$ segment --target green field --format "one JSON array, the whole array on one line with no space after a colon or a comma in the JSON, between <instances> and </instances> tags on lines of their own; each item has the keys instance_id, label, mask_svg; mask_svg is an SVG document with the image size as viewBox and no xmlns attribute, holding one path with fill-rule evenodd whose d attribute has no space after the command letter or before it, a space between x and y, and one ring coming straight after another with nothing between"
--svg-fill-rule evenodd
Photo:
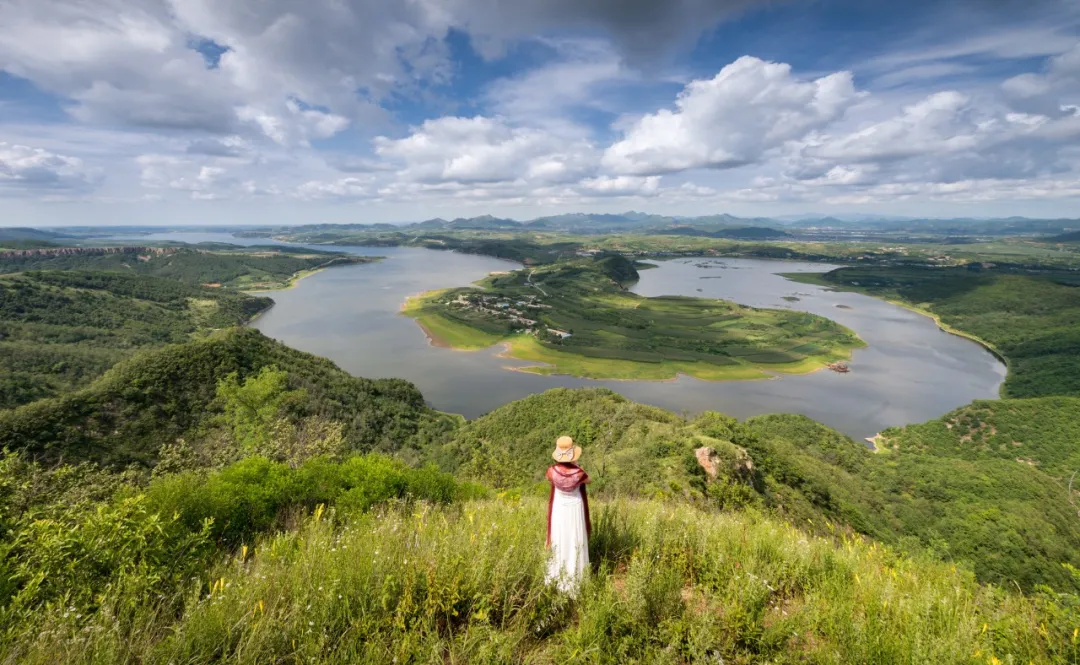
<instances>
[{"instance_id":1,"label":"green field","mask_svg":"<svg viewBox=\"0 0 1080 665\"><path fill-rule=\"evenodd\" d=\"M662 380L685 374L708 380L764 379L775 373L806 373L850 357L851 350L864 344L855 334L832 321L806 313L745 307L728 301L682 297L645 298L627 291L621 286L637 279L633 263L615 255L602 258L566 261L483 279L481 288L440 290L410 298L402 312L418 320L434 343L462 350L477 350L504 342L507 356L538 363L524 371L607 379Z\"/></svg>"}]
</instances>

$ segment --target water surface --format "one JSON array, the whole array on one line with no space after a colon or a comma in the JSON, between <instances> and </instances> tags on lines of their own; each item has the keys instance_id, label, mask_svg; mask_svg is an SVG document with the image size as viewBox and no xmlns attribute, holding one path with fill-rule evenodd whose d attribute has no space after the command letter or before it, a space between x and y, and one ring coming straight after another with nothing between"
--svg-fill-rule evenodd
<instances>
[{"instance_id":1,"label":"water surface","mask_svg":"<svg viewBox=\"0 0 1080 665\"><path fill-rule=\"evenodd\" d=\"M712 408L741 418L765 413L798 412L860 439L889 426L925 421L978 398L996 398L1006 368L977 343L941 331L929 318L871 297L790 282L775 272L822 272L835 267L823 264L736 259L681 259L658 262L658 269L643 271L634 291L646 296L677 295L723 298L751 306L795 309L826 316L854 330L869 346L855 351L848 375L824 370L810 374L755 381L707 382L687 377L665 382L588 380L562 376L539 376L505 369L527 363L497 357L497 349L465 352L431 346L416 322L398 313L406 297L426 290L467 285L493 271L513 270L518 264L486 257L414 248L337 247L342 251L388 257L380 263L329 269L301 280L293 289L267 293L277 304L251 324L262 332L293 347L329 358L358 377L401 377L416 384L433 407L474 418L501 405L553 387L604 386L635 400L690 414ZM240 244L270 244L266 239L236 239L224 234L159 234L142 240L224 241Z\"/></svg>"}]
</instances>

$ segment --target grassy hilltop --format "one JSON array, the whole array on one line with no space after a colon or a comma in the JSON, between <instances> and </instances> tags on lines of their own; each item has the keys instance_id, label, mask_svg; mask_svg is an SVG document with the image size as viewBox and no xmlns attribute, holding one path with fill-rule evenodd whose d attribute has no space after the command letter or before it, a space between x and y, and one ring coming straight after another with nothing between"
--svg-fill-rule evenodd
<instances>
[{"instance_id":1,"label":"grassy hilltop","mask_svg":"<svg viewBox=\"0 0 1080 665\"><path fill-rule=\"evenodd\" d=\"M158 663L261 662L346 663L876 663L1075 663L1075 648L1051 598L1026 598L980 585L948 564L902 557L887 548L857 540L830 542L766 518L744 514L711 514L656 502L597 502L592 552L593 577L574 602L543 584L543 502L484 500L439 509L420 505L367 514L314 512L289 533L263 537L208 566L191 582L146 588L163 593L154 604L136 596L130 577L104 591L98 609L44 608L42 633L10 633L0 657L26 664L121 662ZM168 545L154 537L142 547L154 551Z\"/></svg>"},{"instance_id":2,"label":"grassy hilltop","mask_svg":"<svg viewBox=\"0 0 1080 665\"><path fill-rule=\"evenodd\" d=\"M681 373L712 380L766 378L771 372L802 373L821 368L827 363L849 358L851 349L864 345L853 332L832 321L807 313L746 307L728 301L670 296L647 298L626 291L623 286L637 280L635 264L619 255L566 261L490 277L482 282L482 289L450 289L413 297L402 311L418 320L434 342L461 349L485 348L500 342L507 344L509 356L544 364L527 368L527 372L568 374L593 378L640 379L670 379Z\"/></svg>"}]
</instances>

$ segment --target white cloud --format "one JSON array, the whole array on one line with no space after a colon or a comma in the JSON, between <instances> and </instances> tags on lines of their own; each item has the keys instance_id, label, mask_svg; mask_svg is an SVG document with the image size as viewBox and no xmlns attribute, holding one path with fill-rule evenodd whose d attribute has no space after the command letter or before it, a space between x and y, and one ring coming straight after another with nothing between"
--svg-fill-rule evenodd
<instances>
[{"instance_id":1,"label":"white cloud","mask_svg":"<svg viewBox=\"0 0 1080 665\"><path fill-rule=\"evenodd\" d=\"M628 129L624 138L610 147L604 156L603 164L614 171L627 174L656 174L696 168L734 168L760 161L767 151L827 125L841 116L858 98L849 72L839 72L810 81L794 78L788 64L767 62L745 55L721 70L713 79L692 81L677 98L674 110L664 109L641 118Z\"/></svg>"},{"instance_id":2,"label":"white cloud","mask_svg":"<svg viewBox=\"0 0 1080 665\"><path fill-rule=\"evenodd\" d=\"M377 155L402 165L399 175L402 179L426 182L444 181L463 182L501 182L524 178L547 182L565 182L578 179L594 168L596 157L594 147L582 137L558 134L538 129L511 126L499 118L477 116L471 118L447 117L426 121L405 138L397 139L378 137L374 142Z\"/></svg>"},{"instance_id":3,"label":"white cloud","mask_svg":"<svg viewBox=\"0 0 1080 665\"><path fill-rule=\"evenodd\" d=\"M99 171L86 167L80 159L55 153L39 148L0 142L0 194L26 194L30 193L47 194L87 192L96 188L103 179Z\"/></svg>"},{"instance_id":4,"label":"white cloud","mask_svg":"<svg viewBox=\"0 0 1080 665\"><path fill-rule=\"evenodd\" d=\"M327 199L348 199L365 198L372 195L371 183L363 179L354 177L349 177L328 181L309 181L296 188L295 195L299 198L308 200Z\"/></svg>"},{"instance_id":5,"label":"white cloud","mask_svg":"<svg viewBox=\"0 0 1080 665\"><path fill-rule=\"evenodd\" d=\"M1076 44L1071 50L1049 59L1045 73L1026 73L1008 79L1002 83L1002 90L1011 107L1022 112L1052 117L1072 116L1076 114L1076 105L1080 103L1080 44Z\"/></svg>"},{"instance_id":6,"label":"white cloud","mask_svg":"<svg viewBox=\"0 0 1080 665\"><path fill-rule=\"evenodd\" d=\"M238 1L225 3L196 0L104 0L92 4L76 0L12 0L0 4L0 68L74 102L69 113L81 122L232 133L243 130L246 124L281 143L324 138L345 129L350 120L379 118L382 114L373 101L439 69L445 62L425 53L447 30L446 18L421 3L335 2L321 0L308 3ZM192 35L210 39L227 49L213 68L191 46Z\"/></svg>"},{"instance_id":7,"label":"white cloud","mask_svg":"<svg viewBox=\"0 0 1080 665\"><path fill-rule=\"evenodd\" d=\"M225 167L217 165L202 163L192 159L170 155L150 154L140 156L135 160L141 170L140 177L142 186L150 189L179 191L196 200L215 200L231 198L250 189Z\"/></svg>"},{"instance_id":8,"label":"white cloud","mask_svg":"<svg viewBox=\"0 0 1080 665\"><path fill-rule=\"evenodd\" d=\"M933 94L914 104L904 107L899 115L845 136L834 139L808 151L811 155L837 161L880 161L922 155L970 150L980 144L980 134L991 129L973 118L964 116L972 110L967 96L953 90Z\"/></svg>"},{"instance_id":9,"label":"white cloud","mask_svg":"<svg viewBox=\"0 0 1080 665\"><path fill-rule=\"evenodd\" d=\"M611 196L654 195L659 191L660 176L603 176L584 180L579 185L581 191L598 195Z\"/></svg>"},{"instance_id":10,"label":"white cloud","mask_svg":"<svg viewBox=\"0 0 1080 665\"><path fill-rule=\"evenodd\" d=\"M674 48L689 48L697 36L758 0L408 0L391 4L374 0L96 0L0 0L0 68L59 98L70 123L0 124L0 192L54 197L62 191L116 202L151 195L173 203L193 198L250 200L256 195L298 206L340 200L382 205L469 206L574 206L617 199L679 202L869 205L875 201L987 201L1074 197L1080 152L1080 47L1076 46L1077 9L1053 0L1054 15L1014 26L986 23L957 36L952 22L895 43L899 49L851 64L873 92L857 92L850 72L798 74L787 65L746 57L685 86L676 99L666 86L676 79L663 56ZM464 73L444 37L458 28L489 58L508 45L521 46L499 68L539 58L542 63L489 82ZM1005 81L987 78L1005 60L1010 68L1035 55L1048 57L1043 66ZM445 86L467 77L471 98L455 100ZM209 62L192 47L201 40L223 51ZM406 108L413 128L394 125L398 108ZM423 120L410 119L435 107L454 110ZM600 118L624 114L609 126Z\"/></svg>"}]
</instances>

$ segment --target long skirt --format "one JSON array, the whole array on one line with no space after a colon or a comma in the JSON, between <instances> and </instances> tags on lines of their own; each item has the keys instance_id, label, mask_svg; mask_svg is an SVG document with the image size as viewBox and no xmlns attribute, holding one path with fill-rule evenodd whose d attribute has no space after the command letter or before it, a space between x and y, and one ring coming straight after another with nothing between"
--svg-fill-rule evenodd
<instances>
[{"instance_id":1,"label":"long skirt","mask_svg":"<svg viewBox=\"0 0 1080 665\"><path fill-rule=\"evenodd\" d=\"M570 492L555 489L552 503L551 524L551 553L546 578L549 583L555 582L561 591L574 592L584 579L589 563L588 543L583 502L580 490L576 489Z\"/></svg>"}]
</instances>

